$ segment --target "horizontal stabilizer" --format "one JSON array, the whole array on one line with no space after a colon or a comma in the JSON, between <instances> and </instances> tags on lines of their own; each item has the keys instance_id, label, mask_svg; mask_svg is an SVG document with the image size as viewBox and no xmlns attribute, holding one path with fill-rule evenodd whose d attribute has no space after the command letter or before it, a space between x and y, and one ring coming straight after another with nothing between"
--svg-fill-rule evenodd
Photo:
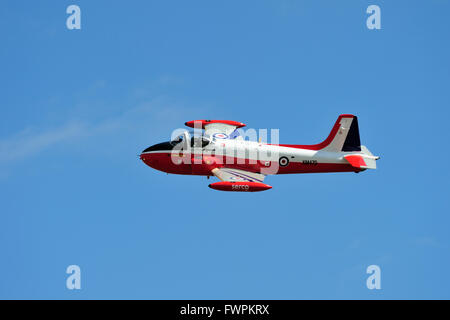
<instances>
[{"instance_id":1,"label":"horizontal stabilizer","mask_svg":"<svg viewBox=\"0 0 450 320\"><path fill-rule=\"evenodd\" d=\"M376 161L380 158L372 155L368 149L364 146L362 146L362 150L365 154L353 154L345 155L344 157L354 168L361 169L376 169Z\"/></svg>"},{"instance_id":2,"label":"horizontal stabilizer","mask_svg":"<svg viewBox=\"0 0 450 320\"><path fill-rule=\"evenodd\" d=\"M367 167L367 165L364 159L361 155L347 155L343 157L355 168L362 169L366 169Z\"/></svg>"}]
</instances>

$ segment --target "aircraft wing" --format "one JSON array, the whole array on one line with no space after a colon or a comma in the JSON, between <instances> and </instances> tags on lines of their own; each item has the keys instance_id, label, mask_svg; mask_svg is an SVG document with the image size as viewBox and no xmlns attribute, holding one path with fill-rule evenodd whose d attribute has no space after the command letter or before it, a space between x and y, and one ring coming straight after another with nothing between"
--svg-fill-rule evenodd
<instances>
[{"instance_id":1,"label":"aircraft wing","mask_svg":"<svg viewBox=\"0 0 450 320\"><path fill-rule=\"evenodd\" d=\"M263 174L255 173L242 170L227 168L216 168L211 171L219 180L226 182L254 182L261 183L264 181L265 175Z\"/></svg>"},{"instance_id":2,"label":"aircraft wing","mask_svg":"<svg viewBox=\"0 0 450 320\"><path fill-rule=\"evenodd\" d=\"M240 122L225 120L195 120L184 123L185 125L193 128L203 129L205 130L205 134L217 137L222 139L233 138L232 135L235 131L237 129L245 126L245 124Z\"/></svg>"}]
</instances>

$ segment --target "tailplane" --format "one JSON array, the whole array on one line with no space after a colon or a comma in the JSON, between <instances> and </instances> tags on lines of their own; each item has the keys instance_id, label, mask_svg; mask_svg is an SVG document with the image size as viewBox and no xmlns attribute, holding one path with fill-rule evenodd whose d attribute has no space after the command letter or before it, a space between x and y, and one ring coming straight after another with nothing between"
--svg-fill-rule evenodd
<instances>
[{"instance_id":1,"label":"tailplane","mask_svg":"<svg viewBox=\"0 0 450 320\"><path fill-rule=\"evenodd\" d=\"M362 170L369 169L376 169L376 161L380 158L379 156L375 156L369 151L367 147L363 146L361 146L361 153L359 154L349 154L344 156L344 157L354 168Z\"/></svg>"}]
</instances>

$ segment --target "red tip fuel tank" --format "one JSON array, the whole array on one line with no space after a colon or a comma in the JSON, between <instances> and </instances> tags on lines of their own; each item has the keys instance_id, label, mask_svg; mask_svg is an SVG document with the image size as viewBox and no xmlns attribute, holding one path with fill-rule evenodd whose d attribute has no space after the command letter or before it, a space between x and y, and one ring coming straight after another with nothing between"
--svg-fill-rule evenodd
<instances>
[{"instance_id":1,"label":"red tip fuel tank","mask_svg":"<svg viewBox=\"0 0 450 320\"><path fill-rule=\"evenodd\" d=\"M272 187L268 185L263 183L253 182L229 182L223 181L221 182L217 182L209 185L210 188L217 190L224 191L247 192L255 192L267 190L272 188Z\"/></svg>"}]
</instances>

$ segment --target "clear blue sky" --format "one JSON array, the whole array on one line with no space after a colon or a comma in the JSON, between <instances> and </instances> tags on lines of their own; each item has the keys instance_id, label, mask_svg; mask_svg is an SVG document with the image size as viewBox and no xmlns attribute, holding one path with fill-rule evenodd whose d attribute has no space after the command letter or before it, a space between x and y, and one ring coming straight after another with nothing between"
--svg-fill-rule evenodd
<instances>
[{"instance_id":1,"label":"clear blue sky","mask_svg":"<svg viewBox=\"0 0 450 320\"><path fill-rule=\"evenodd\" d=\"M445 162L449 157L450 76L449 1L316 1L70 1L2 1L0 8L0 196L0 298L46 298L251 299L356 298L360 299L399 298L450 298L449 172ZM376 171L360 173L273 176L265 179L274 189L255 194L219 192L208 188L206 177L167 175L145 166L136 156L147 146L169 139L172 129L183 127L185 121L204 118L242 121L252 128L279 128L281 143L315 144L325 138L340 112L358 114L362 142L381 158ZM82 291L68 291L65 286L67 265L78 264L82 271ZM82 29L70 31L66 28L66 7L72 3L82 7ZM374 263L382 267L382 291L366 289L366 268ZM367 30L365 10L371 3L381 6L382 30Z\"/></svg>"}]
</instances>

